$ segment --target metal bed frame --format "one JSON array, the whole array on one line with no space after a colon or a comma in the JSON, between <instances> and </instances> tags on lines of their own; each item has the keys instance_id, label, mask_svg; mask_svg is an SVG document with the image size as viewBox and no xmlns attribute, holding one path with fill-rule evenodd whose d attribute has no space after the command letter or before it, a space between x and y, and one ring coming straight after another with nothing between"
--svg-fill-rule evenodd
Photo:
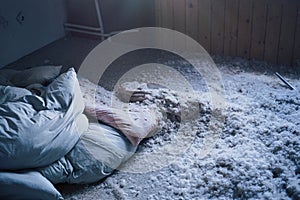
<instances>
[{"instance_id":1,"label":"metal bed frame","mask_svg":"<svg viewBox=\"0 0 300 200\"><path fill-rule=\"evenodd\" d=\"M90 26L76 24L70 23L66 23L64 24L65 28L67 31L83 33L85 34L92 35L100 36L102 40L115 34L121 31L119 31L107 33L105 33L102 18L99 0L94 0L94 4L96 11L97 15L98 27L94 27Z\"/></svg>"}]
</instances>

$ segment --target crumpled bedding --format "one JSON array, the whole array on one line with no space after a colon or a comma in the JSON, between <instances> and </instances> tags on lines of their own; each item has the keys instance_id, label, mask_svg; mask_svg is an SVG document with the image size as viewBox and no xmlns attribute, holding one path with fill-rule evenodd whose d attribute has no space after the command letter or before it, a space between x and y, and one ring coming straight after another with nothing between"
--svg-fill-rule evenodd
<instances>
[{"instance_id":1,"label":"crumpled bedding","mask_svg":"<svg viewBox=\"0 0 300 200\"><path fill-rule=\"evenodd\" d=\"M42 97L34 95L24 89L7 86L0 86L0 94L1 92L0 103L0 170L14 170L41 167L48 165L59 159L72 149L77 142L82 132L82 126L78 126L78 122L86 121L86 130L88 125L87 120L83 114L84 105L80 91L79 85L77 81L75 72L72 70L62 75L50 84Z\"/></svg>"},{"instance_id":2,"label":"crumpled bedding","mask_svg":"<svg viewBox=\"0 0 300 200\"><path fill-rule=\"evenodd\" d=\"M47 86L44 93L40 96L33 94L27 89L10 86L0 86L0 199L63 199L62 195L56 190L53 184L62 183L90 183L98 181L110 174L122 163L132 156L137 147L131 143L128 139L121 131L109 126L103 124L88 122L87 117L83 113L84 107L84 103L75 71L71 69L54 80L51 84Z\"/></svg>"},{"instance_id":3,"label":"crumpled bedding","mask_svg":"<svg viewBox=\"0 0 300 200\"><path fill-rule=\"evenodd\" d=\"M86 106L85 113L88 113L88 116L93 117L98 120L104 123L121 131L134 146L138 146L141 141L150 135L158 131L159 127L159 117L155 113L155 112L149 109L140 107L137 109L130 108L124 109L109 108L109 107L102 105L97 105L93 106Z\"/></svg>"},{"instance_id":4,"label":"crumpled bedding","mask_svg":"<svg viewBox=\"0 0 300 200\"><path fill-rule=\"evenodd\" d=\"M88 130L84 132L78 142L68 154L56 162L46 167L38 169L48 180L55 184L60 183L83 184L96 182L109 175L122 163L132 156L136 149L136 147L132 145L122 133L109 126L97 123L90 123Z\"/></svg>"}]
</instances>

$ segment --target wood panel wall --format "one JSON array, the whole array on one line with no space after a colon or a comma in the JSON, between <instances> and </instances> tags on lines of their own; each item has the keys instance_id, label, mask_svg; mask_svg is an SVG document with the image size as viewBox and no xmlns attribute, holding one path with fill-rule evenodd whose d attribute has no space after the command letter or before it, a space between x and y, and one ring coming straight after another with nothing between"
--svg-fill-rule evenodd
<instances>
[{"instance_id":1,"label":"wood panel wall","mask_svg":"<svg viewBox=\"0 0 300 200\"><path fill-rule=\"evenodd\" d=\"M190 36L199 42L209 53L214 54L230 56L237 56L259 60L264 60L273 63L287 65L292 65L296 60L300 60L300 0L155 0L155 4L156 26L168 28L182 32Z\"/></svg>"}]
</instances>

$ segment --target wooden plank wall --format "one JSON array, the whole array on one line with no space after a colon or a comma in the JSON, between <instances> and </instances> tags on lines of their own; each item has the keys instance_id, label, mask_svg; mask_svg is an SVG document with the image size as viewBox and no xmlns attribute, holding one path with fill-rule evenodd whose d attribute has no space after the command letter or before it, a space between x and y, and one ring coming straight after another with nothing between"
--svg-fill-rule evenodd
<instances>
[{"instance_id":1,"label":"wooden plank wall","mask_svg":"<svg viewBox=\"0 0 300 200\"><path fill-rule=\"evenodd\" d=\"M209 53L213 54L231 56L238 56L251 59L262 60L282 65L292 65L296 60L300 60L300 0L155 0L156 8L156 25L160 27L164 27L176 30L184 33L190 36L199 42Z\"/></svg>"}]
</instances>

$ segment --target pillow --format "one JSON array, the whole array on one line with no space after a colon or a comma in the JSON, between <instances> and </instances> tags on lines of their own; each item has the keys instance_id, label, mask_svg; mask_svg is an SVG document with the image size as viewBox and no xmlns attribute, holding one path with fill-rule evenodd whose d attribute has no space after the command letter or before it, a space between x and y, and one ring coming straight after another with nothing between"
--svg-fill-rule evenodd
<instances>
[{"instance_id":1,"label":"pillow","mask_svg":"<svg viewBox=\"0 0 300 200\"><path fill-rule=\"evenodd\" d=\"M77 80L75 71L73 69L61 75L50 84L42 97L34 95L26 95L14 101L11 101L18 97L13 96L9 97L8 101L0 105L0 170L24 169L44 166L50 164L59 159L72 149L77 142L84 129L87 129L88 123L86 117L78 118L82 113L84 109L84 105L79 85ZM80 124L80 129L78 126L77 118L86 126L84 127ZM4 94L11 93L4 90L11 88L3 86Z\"/></svg>"},{"instance_id":2,"label":"pillow","mask_svg":"<svg viewBox=\"0 0 300 200\"><path fill-rule=\"evenodd\" d=\"M87 106L85 108L85 113L89 116L93 117L106 124L112 127L121 131L128 139L133 145L137 146L143 139L159 130L160 126L159 125L159 121L158 117L155 113L150 110L145 108L141 108L134 110L133 109L129 110L123 110L111 108L101 105L99 105L94 108Z\"/></svg>"},{"instance_id":3,"label":"pillow","mask_svg":"<svg viewBox=\"0 0 300 200\"><path fill-rule=\"evenodd\" d=\"M61 70L62 66L39 66L41 67L36 67L24 70L19 73L15 74L11 79L11 82L16 86L21 87L25 87L32 84L38 83L43 85L47 85L59 75Z\"/></svg>"},{"instance_id":4,"label":"pillow","mask_svg":"<svg viewBox=\"0 0 300 200\"><path fill-rule=\"evenodd\" d=\"M29 90L22 88L15 87L9 86L0 86L0 105L6 102L13 101L15 101L22 97L26 96L27 95L31 95L31 92Z\"/></svg>"},{"instance_id":5,"label":"pillow","mask_svg":"<svg viewBox=\"0 0 300 200\"><path fill-rule=\"evenodd\" d=\"M8 172L0 172L0 199L8 199L12 200L21 199L35 200L39 199L56 200L62 200L63 198L62 196L49 181L38 172L33 171L31 172L24 172L20 173Z\"/></svg>"}]
</instances>

